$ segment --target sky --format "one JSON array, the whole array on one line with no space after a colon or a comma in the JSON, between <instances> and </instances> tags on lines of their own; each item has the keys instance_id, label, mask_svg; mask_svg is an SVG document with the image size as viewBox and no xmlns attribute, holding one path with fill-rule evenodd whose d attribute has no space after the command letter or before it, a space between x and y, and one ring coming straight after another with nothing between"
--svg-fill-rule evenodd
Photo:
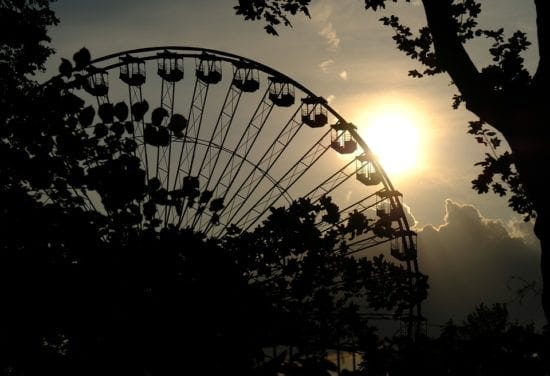
<instances>
[{"instance_id":1,"label":"sky","mask_svg":"<svg viewBox=\"0 0 550 376\"><path fill-rule=\"evenodd\" d=\"M424 309L434 329L450 318L459 321L479 303L509 302L512 319L542 323L542 312L536 296L537 287L526 289L523 300L518 292L522 287L541 280L538 268L539 249L530 224L524 222L507 207L506 200L492 195L478 195L470 187L480 170L474 164L484 158L485 149L467 134L467 122L476 118L465 109L451 110L451 96L456 93L447 76L442 75L432 78L414 79L407 76L407 70L418 68L416 64L396 49L391 38L392 32L377 20L383 15L396 12L406 24L415 29L424 24L424 15L418 1L389 6L384 12L365 12L362 0L312 0L311 19L301 16L291 19L293 28L279 28L279 37L266 35L261 22L245 21L234 15L233 7L238 1L220 0L195 1L183 0L158 0L154 2L142 0L58 0L53 7L62 22L50 32L56 55L49 60L49 71L55 72L61 57L68 57L85 45L95 58L118 51L144 47L175 45L202 47L229 52L255 60L283 72L314 92L328 99L331 106L357 126L369 146L382 155L388 144L399 145L402 153L392 152L385 162L393 185L401 191L418 235L420 270L430 275L431 293ZM537 62L534 6L531 1L483 0L480 21L483 27L504 27L508 36L519 28L527 33L534 45L525 55L527 67L533 72ZM479 68L489 61L486 44L477 42L467 46Z\"/></svg>"}]
</instances>

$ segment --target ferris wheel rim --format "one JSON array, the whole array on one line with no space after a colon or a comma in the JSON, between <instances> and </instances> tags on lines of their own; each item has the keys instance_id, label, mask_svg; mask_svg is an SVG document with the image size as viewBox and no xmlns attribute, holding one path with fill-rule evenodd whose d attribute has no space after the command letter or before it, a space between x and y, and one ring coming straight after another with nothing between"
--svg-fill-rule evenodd
<instances>
[{"instance_id":1,"label":"ferris wheel rim","mask_svg":"<svg viewBox=\"0 0 550 376\"><path fill-rule=\"evenodd\" d=\"M73 73L80 73L85 72L84 77L92 75L94 71L111 71L125 64L120 58L126 56L135 57L144 61L155 60L162 56L158 53L167 52L176 57L199 59L203 56L238 66L236 64L246 64L246 68L255 69L265 74L281 79L298 89L308 97L320 100L319 104L331 114L340 123L346 126L345 130L349 132L351 136L363 150L362 156L367 156L374 167L380 174L381 180L385 190L389 192L397 193L389 177L381 164L357 130L356 126L349 122L328 103L323 97L319 96L296 80L289 76L269 66L249 58L219 50L200 47L168 45L125 50L113 53L91 60L82 67L73 69ZM401 213L401 216L398 223L401 231L395 238L409 239L409 243L416 247L415 233L411 231L405 210L399 198L395 198L394 202ZM416 252L413 257L404 261L410 269L417 273L419 271ZM199 138L181 141L184 142L200 142ZM116 59L120 60L101 67L101 63L107 63ZM244 157L239 157L248 163L252 163ZM288 201L286 195L284 200Z\"/></svg>"},{"instance_id":2,"label":"ferris wheel rim","mask_svg":"<svg viewBox=\"0 0 550 376\"><path fill-rule=\"evenodd\" d=\"M258 61L236 54L216 49L193 46L171 45L164 46L154 46L124 50L112 53L90 60L85 66L78 69L73 69L74 72L83 71L88 71L91 75L91 71L96 69L108 71L119 67L125 63L121 61L98 68L94 65L114 59L137 54L150 54L152 55L138 57L144 61L157 59L159 56L158 52L165 52L173 54L178 57L199 58L203 56L213 57L219 60L233 64L246 64L247 67L255 69L272 76L283 78L287 82L297 88L308 96L322 100L322 106L336 118L338 122L349 125L346 129L364 152L363 154L368 156L369 160L380 174L382 183L385 189L389 191L395 191L393 184L380 162L376 156L362 137L357 131L355 125L349 122L328 103L323 97L318 95L295 79L284 73ZM400 210L404 212L402 217L405 231L410 232L410 226L401 202L397 201Z\"/></svg>"},{"instance_id":3,"label":"ferris wheel rim","mask_svg":"<svg viewBox=\"0 0 550 376\"><path fill-rule=\"evenodd\" d=\"M258 69L265 73L281 77L300 90L309 96L323 100L323 107L327 109L339 122L352 125L348 130L359 144L366 154L368 154L376 168L381 172L385 186L390 190L394 190L393 185L387 174L372 151L362 137L355 129L355 125L349 122L332 107L323 97L319 96L295 79L269 66L252 59L235 54L219 50L192 46L180 46L170 45L168 46L157 46L126 50L113 53L91 60L83 69L93 66L98 63L119 57L135 54L162 51L192 51L209 54L219 58L224 61L232 63L243 62L250 64L250 67ZM110 70L118 67L124 64L124 62L119 62L100 68L104 70ZM189 53L190 54L180 54L177 56L188 57L199 57L202 55ZM142 58L145 60L152 60L158 58L157 54Z\"/></svg>"}]
</instances>

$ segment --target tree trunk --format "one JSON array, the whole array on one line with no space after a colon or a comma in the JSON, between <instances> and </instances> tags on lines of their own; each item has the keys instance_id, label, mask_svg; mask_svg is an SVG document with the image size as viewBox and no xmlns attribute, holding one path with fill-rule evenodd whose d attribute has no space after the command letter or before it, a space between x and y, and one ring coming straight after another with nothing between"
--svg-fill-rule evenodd
<instances>
[{"instance_id":1,"label":"tree trunk","mask_svg":"<svg viewBox=\"0 0 550 376\"><path fill-rule=\"evenodd\" d=\"M545 127L548 123L544 115L545 105L540 101L536 101L536 95L528 106L517 105L521 98L510 102L510 106L505 112L508 119L508 124L501 125L496 129L501 129L512 150L514 161L528 198L533 202L537 216L534 231L540 242L541 254L540 262L542 277L542 305L548 326L550 322L550 205L548 183L550 179L550 170L546 165L550 159L550 145L548 145ZM515 108L512 103L516 103Z\"/></svg>"},{"instance_id":2,"label":"tree trunk","mask_svg":"<svg viewBox=\"0 0 550 376\"><path fill-rule=\"evenodd\" d=\"M542 279L542 305L548 326L550 323L550 223L549 219L550 215L550 206L547 200L548 191L546 184L550 181L547 175L550 175L545 170L544 163L550 160L549 159L539 159L536 165L540 170L539 179L530 181L527 188L530 197L531 190L529 188L536 184L538 193L534 199L537 216L534 231L540 242L541 256L540 262Z\"/></svg>"},{"instance_id":3,"label":"tree trunk","mask_svg":"<svg viewBox=\"0 0 550 376\"><path fill-rule=\"evenodd\" d=\"M539 216L536 221L535 232L540 241L541 251L541 261L542 283L542 305L547 321L547 330L550 330L549 324L550 322L550 240L548 235L550 232L549 222Z\"/></svg>"}]
</instances>

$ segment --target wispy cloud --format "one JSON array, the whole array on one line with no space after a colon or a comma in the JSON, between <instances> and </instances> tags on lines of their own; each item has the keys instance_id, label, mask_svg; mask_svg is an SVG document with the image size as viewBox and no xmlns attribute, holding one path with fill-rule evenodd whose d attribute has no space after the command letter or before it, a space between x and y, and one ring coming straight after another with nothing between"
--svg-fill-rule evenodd
<instances>
[{"instance_id":1,"label":"wispy cloud","mask_svg":"<svg viewBox=\"0 0 550 376\"><path fill-rule=\"evenodd\" d=\"M346 202L350 202L351 200L352 195L353 193L352 191L348 191L346 195Z\"/></svg>"},{"instance_id":2,"label":"wispy cloud","mask_svg":"<svg viewBox=\"0 0 550 376\"><path fill-rule=\"evenodd\" d=\"M328 45L329 49L334 50L338 49L340 44L340 39L337 34L331 22L327 22L321 29L319 33L325 40Z\"/></svg>"},{"instance_id":3,"label":"wispy cloud","mask_svg":"<svg viewBox=\"0 0 550 376\"><path fill-rule=\"evenodd\" d=\"M325 74L336 75L342 79L343 80L347 80L348 78L348 73L346 70L342 70L338 72L338 67L335 67L336 63L334 60L330 59L322 62L318 64L319 69Z\"/></svg>"},{"instance_id":4,"label":"wispy cloud","mask_svg":"<svg viewBox=\"0 0 550 376\"><path fill-rule=\"evenodd\" d=\"M319 1L313 6L312 10L312 14L314 14L314 20L319 30L318 34L323 37L327 45L329 50L335 50L339 48L340 44L340 39L331 21L333 10L333 5L328 1Z\"/></svg>"},{"instance_id":5,"label":"wispy cloud","mask_svg":"<svg viewBox=\"0 0 550 376\"><path fill-rule=\"evenodd\" d=\"M334 64L334 60L330 59L331 60L328 60L321 62L318 66L324 74L329 73L330 69L330 67Z\"/></svg>"},{"instance_id":6,"label":"wispy cloud","mask_svg":"<svg viewBox=\"0 0 550 376\"><path fill-rule=\"evenodd\" d=\"M411 209L407 204L403 203L402 207L403 206L407 221L412 230L416 230L419 223L414 216Z\"/></svg>"},{"instance_id":7,"label":"wispy cloud","mask_svg":"<svg viewBox=\"0 0 550 376\"><path fill-rule=\"evenodd\" d=\"M517 217L507 222L506 226L511 236L515 238L521 238L525 243L534 247L538 247L540 244L538 238L535 236L533 228L534 226L533 222L525 222L522 217Z\"/></svg>"}]
</instances>

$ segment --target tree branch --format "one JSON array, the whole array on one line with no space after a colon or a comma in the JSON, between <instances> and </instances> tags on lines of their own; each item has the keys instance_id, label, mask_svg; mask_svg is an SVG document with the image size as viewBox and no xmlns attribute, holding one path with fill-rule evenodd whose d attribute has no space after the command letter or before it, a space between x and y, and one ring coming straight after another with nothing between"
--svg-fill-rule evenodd
<instances>
[{"instance_id":1,"label":"tree branch","mask_svg":"<svg viewBox=\"0 0 550 376\"><path fill-rule=\"evenodd\" d=\"M478 70L465 49L457 33L456 22L452 17L451 8L452 0L422 0L427 18L427 22L432 35L435 50L439 65L448 73L459 90L466 103L466 107L492 126L497 127L499 115L495 105L497 101L493 92L483 81Z\"/></svg>"},{"instance_id":2,"label":"tree branch","mask_svg":"<svg viewBox=\"0 0 550 376\"><path fill-rule=\"evenodd\" d=\"M545 86L545 82L547 67L549 56L548 57L549 52L547 44L550 40L550 29L548 28L548 24L550 13L550 4L548 0L535 0L535 4L537 15L536 24L537 22L537 31L539 55L539 63L534 79L534 84L537 89L541 89Z\"/></svg>"}]
</instances>

